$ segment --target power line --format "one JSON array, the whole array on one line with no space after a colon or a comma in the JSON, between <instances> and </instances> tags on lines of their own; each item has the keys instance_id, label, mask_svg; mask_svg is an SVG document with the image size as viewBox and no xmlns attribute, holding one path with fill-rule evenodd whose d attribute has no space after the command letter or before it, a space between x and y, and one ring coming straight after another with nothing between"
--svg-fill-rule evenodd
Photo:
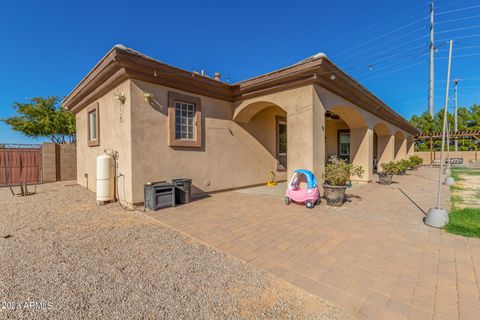
<instances>
[{"instance_id":1,"label":"power line","mask_svg":"<svg viewBox=\"0 0 480 320\"><path fill-rule=\"evenodd\" d=\"M460 28L447 30L442 31L438 32L438 31L436 32L437 34L453 32L467 30L471 29L475 29L480 28L480 25L474 25L476 26L472 26Z\"/></svg>"},{"instance_id":2,"label":"power line","mask_svg":"<svg viewBox=\"0 0 480 320\"><path fill-rule=\"evenodd\" d=\"M417 9L424 6L429 3L427 2L423 3L425 4L421 4L415 7L408 10L389 17L385 19L379 21L365 28L360 29L355 32L351 33L346 37L345 37L340 40L345 40L349 39L356 38L356 35L359 34L365 33L365 31L370 29L379 25L385 24L385 22L393 20L398 20L398 18L407 14L413 11L418 11Z\"/></svg>"},{"instance_id":3,"label":"power line","mask_svg":"<svg viewBox=\"0 0 480 320\"><path fill-rule=\"evenodd\" d=\"M477 6L474 6L462 8L452 10L436 13L435 16L442 15L455 12L463 11L473 9L480 8L480 5L475 5Z\"/></svg>"},{"instance_id":4,"label":"power line","mask_svg":"<svg viewBox=\"0 0 480 320\"><path fill-rule=\"evenodd\" d=\"M470 35L457 37L453 37L454 40L461 39L472 38L479 37L480 35L480 34L473 34L475 35ZM448 41L450 39L440 39L442 40L438 40L438 42Z\"/></svg>"},{"instance_id":5,"label":"power line","mask_svg":"<svg viewBox=\"0 0 480 320\"><path fill-rule=\"evenodd\" d=\"M436 22L436 24L444 24L454 22L462 21L480 17L480 15L475 15L471 16L462 18L448 20L444 21Z\"/></svg>"},{"instance_id":6,"label":"power line","mask_svg":"<svg viewBox=\"0 0 480 320\"><path fill-rule=\"evenodd\" d=\"M454 58L470 57L475 56L480 56L480 53L475 53L477 54L472 54L460 55L456 55L452 57ZM439 59L446 59L449 57L438 57L440 58L436 58Z\"/></svg>"},{"instance_id":7,"label":"power line","mask_svg":"<svg viewBox=\"0 0 480 320\"><path fill-rule=\"evenodd\" d=\"M360 78L366 76L379 74L380 73L385 70L387 70L393 67L395 67L410 61L414 59L425 55L429 51L425 52L421 53L423 54L407 57L407 59L399 60L401 61L394 64L379 69L375 71L370 74L365 74L358 77Z\"/></svg>"},{"instance_id":8,"label":"power line","mask_svg":"<svg viewBox=\"0 0 480 320\"><path fill-rule=\"evenodd\" d=\"M403 34L400 36L375 46L375 45L363 50L356 52L357 55L359 55L379 47L382 47L390 43L398 41L400 39L417 32L426 28L424 27L420 27L422 28L418 28L408 33Z\"/></svg>"},{"instance_id":9,"label":"power line","mask_svg":"<svg viewBox=\"0 0 480 320\"><path fill-rule=\"evenodd\" d=\"M464 0L459 0L457 1L449 1L449 2L445 4L441 4L436 7L438 8L442 8L454 5L460 3L469 2Z\"/></svg>"},{"instance_id":10,"label":"power line","mask_svg":"<svg viewBox=\"0 0 480 320\"><path fill-rule=\"evenodd\" d=\"M365 79L360 80L363 81L369 81L392 73L407 69L421 64L428 62L427 60L424 60L413 64L411 64L405 67L396 69L386 73L380 75Z\"/></svg>"},{"instance_id":11,"label":"power line","mask_svg":"<svg viewBox=\"0 0 480 320\"><path fill-rule=\"evenodd\" d=\"M342 52L336 56L336 57L340 56L345 53L364 46L377 40L383 38L396 32L404 29L428 18L428 16L427 16L408 24L379 36L368 41L362 43ZM401 38L407 35L406 33L399 37ZM417 29L413 31L416 32L420 30L421 29ZM392 43L392 40L388 41ZM420 28L423 29L424 27ZM411 34L411 31L410 33L407 34Z\"/></svg>"}]
</instances>

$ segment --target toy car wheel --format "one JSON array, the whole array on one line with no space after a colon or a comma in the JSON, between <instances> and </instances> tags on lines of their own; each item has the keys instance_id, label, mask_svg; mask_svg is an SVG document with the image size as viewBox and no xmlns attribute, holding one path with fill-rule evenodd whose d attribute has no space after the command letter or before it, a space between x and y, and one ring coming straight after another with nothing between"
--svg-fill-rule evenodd
<instances>
[{"instance_id":1,"label":"toy car wheel","mask_svg":"<svg viewBox=\"0 0 480 320\"><path fill-rule=\"evenodd\" d=\"M291 203L291 199L287 196L285 198L285 204L288 205Z\"/></svg>"},{"instance_id":2,"label":"toy car wheel","mask_svg":"<svg viewBox=\"0 0 480 320\"><path fill-rule=\"evenodd\" d=\"M307 208L312 209L314 208L314 203L311 201L307 201L305 204Z\"/></svg>"}]
</instances>

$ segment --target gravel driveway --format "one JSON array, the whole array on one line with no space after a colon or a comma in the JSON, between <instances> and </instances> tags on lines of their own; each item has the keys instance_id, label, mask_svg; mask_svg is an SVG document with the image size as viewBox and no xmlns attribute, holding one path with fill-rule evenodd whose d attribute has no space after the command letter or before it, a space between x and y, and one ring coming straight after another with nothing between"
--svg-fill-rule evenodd
<instances>
[{"instance_id":1,"label":"gravel driveway","mask_svg":"<svg viewBox=\"0 0 480 320\"><path fill-rule=\"evenodd\" d=\"M164 225L140 212L123 211L115 204L99 207L95 205L94 194L79 186L64 187L58 183L38 186L37 194L25 197L13 197L7 188L0 188L0 318L99 318L225 319L344 319L345 315L340 309L271 275L215 250Z\"/></svg>"}]
</instances>

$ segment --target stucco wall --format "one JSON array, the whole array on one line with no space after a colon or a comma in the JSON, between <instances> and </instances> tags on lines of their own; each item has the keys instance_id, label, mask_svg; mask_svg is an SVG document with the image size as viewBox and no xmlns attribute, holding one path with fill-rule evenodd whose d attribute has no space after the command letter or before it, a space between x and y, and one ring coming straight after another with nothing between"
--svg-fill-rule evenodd
<instances>
[{"instance_id":1,"label":"stucco wall","mask_svg":"<svg viewBox=\"0 0 480 320\"><path fill-rule=\"evenodd\" d=\"M232 121L232 107L231 103L162 86L135 80L131 82L132 112L132 172L133 190L132 203L143 202L143 183L176 178L191 178L193 182L193 193L196 194L256 184L266 183L270 176L270 170L276 171L275 146L275 114L284 114L279 110L273 108L256 115L249 123L240 125ZM169 90L201 98L204 139L202 148L187 148L169 147L167 138L168 126L167 111ZM154 101L150 104L144 100L144 92L154 94ZM285 173L277 172L277 179L286 179Z\"/></svg>"},{"instance_id":2,"label":"stucco wall","mask_svg":"<svg viewBox=\"0 0 480 320\"><path fill-rule=\"evenodd\" d=\"M460 151L456 152L451 150L450 154L450 158L463 158L463 164L466 165L472 160L475 160L480 161L480 152L474 151ZM415 151L414 154L420 157L424 160L424 165L430 165L431 163L431 155L430 151ZM436 160L440 160L441 156L441 152L439 151L435 151L431 154L435 161ZM446 157L446 152L445 155Z\"/></svg>"},{"instance_id":3,"label":"stucco wall","mask_svg":"<svg viewBox=\"0 0 480 320\"><path fill-rule=\"evenodd\" d=\"M100 145L93 147L87 146L88 134L88 128L87 107L76 114L77 132L77 183L88 188L94 192L96 188L96 156L102 154L105 149L111 149L119 152L118 165L118 172L126 176L120 179L119 195L121 200L131 199L132 195L131 164L132 166L131 148L130 98L130 79L120 85L103 96L96 101L99 105L99 131ZM123 105L114 97L114 93L124 92L127 98ZM122 184L125 180L125 186Z\"/></svg>"}]
</instances>

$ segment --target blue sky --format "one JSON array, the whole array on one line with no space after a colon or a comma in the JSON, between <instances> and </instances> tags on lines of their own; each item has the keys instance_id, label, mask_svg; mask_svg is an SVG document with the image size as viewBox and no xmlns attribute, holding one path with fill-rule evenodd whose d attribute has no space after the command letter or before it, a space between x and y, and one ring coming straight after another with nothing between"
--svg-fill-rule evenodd
<instances>
[{"instance_id":1,"label":"blue sky","mask_svg":"<svg viewBox=\"0 0 480 320\"><path fill-rule=\"evenodd\" d=\"M222 73L222 79L234 82L289 65L321 51L407 119L426 110L428 70L428 1L413 0L395 1L361 1L349 0L327 1L125 1L3 1L0 5L0 37L2 44L0 54L0 119L13 114L11 104L15 101L23 102L26 97L54 95L65 96L113 45L121 43L167 63L189 70L205 69L208 74L218 71ZM435 1L438 12L436 30L437 47L435 107L437 111L442 106L445 90L447 46L442 40L454 38L454 58L451 77L465 79L460 82L460 105L470 105L474 102L480 103L480 2L476 0ZM0 142L20 143L34 141L11 131L4 123L0 123Z\"/></svg>"}]
</instances>

